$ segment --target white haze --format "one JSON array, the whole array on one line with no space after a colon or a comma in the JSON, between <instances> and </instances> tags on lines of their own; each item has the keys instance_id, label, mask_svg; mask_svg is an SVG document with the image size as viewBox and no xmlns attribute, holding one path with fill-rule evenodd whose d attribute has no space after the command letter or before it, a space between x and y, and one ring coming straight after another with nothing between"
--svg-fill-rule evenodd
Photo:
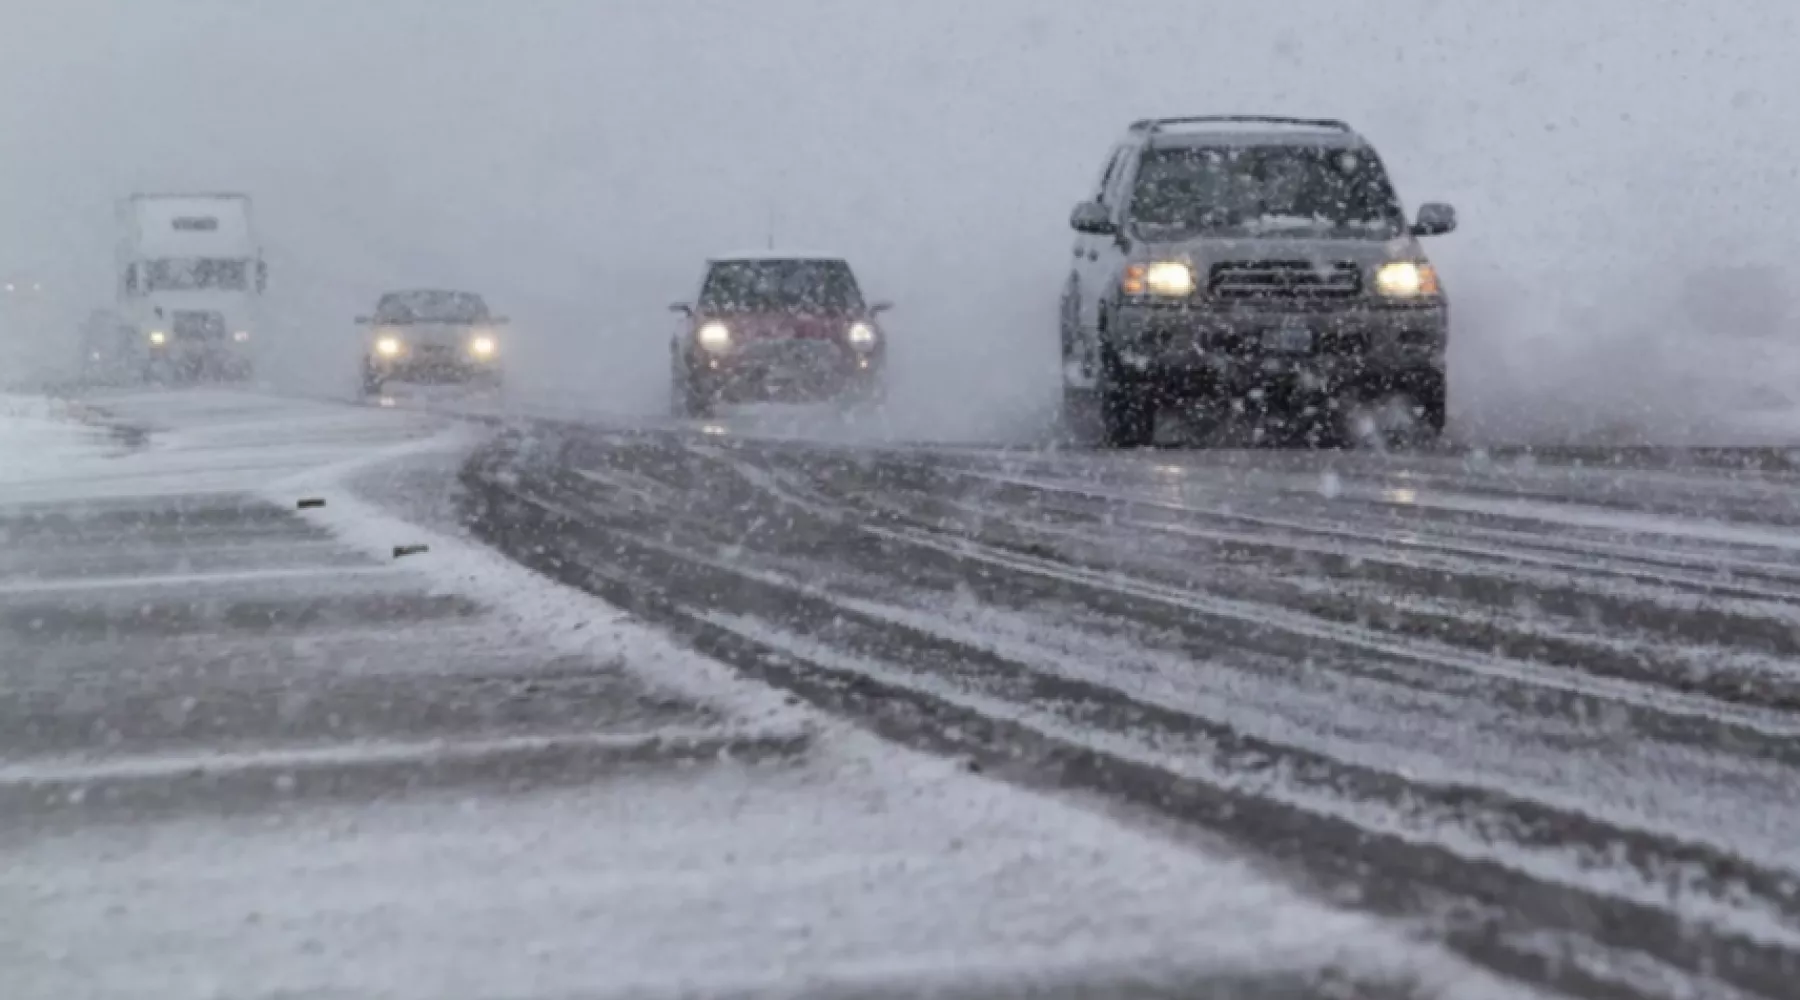
<instances>
[{"instance_id":1,"label":"white haze","mask_svg":"<svg viewBox=\"0 0 1800 1000\"><path fill-rule=\"evenodd\" d=\"M521 392L632 412L660 411L665 397L670 301L688 294L705 253L763 245L772 214L780 245L847 253L875 295L895 300L896 427L909 434L975 439L1032 435L1056 395L1054 309L1069 250L1068 209L1089 187L1109 142L1128 119L1154 113L1261 111L1348 117L1379 144L1410 206L1439 198L1459 205L1463 230L1432 245L1456 301L1452 417L1477 435L1673 434L1740 407L1773 405L1800 374L1790 357L1798 132L1790 120L1800 34L1788 0L1744 0L1730 5L1604 0L1559 7L1536 0L1372 0L1259 5L1201 0L714 0L215 2L211 0L0 0L0 271L43 274L72 318L110 297L113 199L136 188L231 188L253 192L271 263L272 305L284 321L274 375L291 387L340 392L350 384L357 346L351 321L383 287L429 284L478 288L518 323L514 381ZM1695 295L1691 275L1744 267L1713 282L1736 291Z\"/></svg>"}]
</instances>

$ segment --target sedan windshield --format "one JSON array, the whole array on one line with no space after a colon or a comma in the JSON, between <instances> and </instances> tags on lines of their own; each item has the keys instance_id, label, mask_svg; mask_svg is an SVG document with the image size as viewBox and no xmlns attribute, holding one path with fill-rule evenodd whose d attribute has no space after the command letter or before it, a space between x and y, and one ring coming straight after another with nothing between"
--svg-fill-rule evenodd
<instances>
[{"instance_id":1,"label":"sedan windshield","mask_svg":"<svg viewBox=\"0 0 1800 1000\"><path fill-rule=\"evenodd\" d=\"M469 323L482 322L488 318L488 310L480 296L470 293L434 291L392 293L383 297L377 307L376 320L385 323Z\"/></svg>"},{"instance_id":2,"label":"sedan windshield","mask_svg":"<svg viewBox=\"0 0 1800 1000\"><path fill-rule=\"evenodd\" d=\"M863 309L863 302L854 277L847 263L840 260L763 260L759 261L726 261L713 264L702 290L699 305L704 311L787 311L833 313L853 312Z\"/></svg>"},{"instance_id":3,"label":"sedan windshield","mask_svg":"<svg viewBox=\"0 0 1800 1000\"><path fill-rule=\"evenodd\" d=\"M1131 202L1131 219L1145 235L1163 238L1205 234L1334 233L1352 232L1385 239L1404 232L1403 211L1377 159L1353 149L1302 146L1170 148L1150 151L1142 159Z\"/></svg>"}]
</instances>

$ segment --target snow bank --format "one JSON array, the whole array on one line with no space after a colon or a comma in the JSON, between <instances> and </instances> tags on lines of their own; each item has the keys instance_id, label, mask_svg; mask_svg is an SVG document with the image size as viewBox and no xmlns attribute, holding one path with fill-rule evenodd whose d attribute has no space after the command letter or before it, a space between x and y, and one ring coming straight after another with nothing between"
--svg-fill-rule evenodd
<instances>
[{"instance_id":1,"label":"snow bank","mask_svg":"<svg viewBox=\"0 0 1800 1000\"><path fill-rule=\"evenodd\" d=\"M444 488L452 488L457 459L481 439L483 432L458 425L424 440L370 451L344 461L318 466L266 484L262 492L273 502L291 504L298 495L326 500L324 507L304 512L308 519L333 532L339 538L378 557L387 558L396 544L424 544L429 551L409 558L408 566L429 576L440 591L462 595L504 614L511 629L569 652L618 661L650 682L728 710L740 718L775 725L801 726L806 718L768 689L743 682L724 666L692 654L661 634L585 594L547 580L486 547L407 521L359 495L352 484L357 476L403 459L444 457Z\"/></svg>"},{"instance_id":2,"label":"snow bank","mask_svg":"<svg viewBox=\"0 0 1800 1000\"><path fill-rule=\"evenodd\" d=\"M79 411L64 403L34 396L0 395L0 487L64 477L78 467L108 454L111 450L106 432L78 419Z\"/></svg>"},{"instance_id":3,"label":"snow bank","mask_svg":"<svg viewBox=\"0 0 1800 1000\"><path fill-rule=\"evenodd\" d=\"M362 453L386 443L413 441L443 425L441 419L417 414L382 414L338 405L258 396L239 392L197 389L192 391L99 394L73 403L26 399L18 404L22 418L0 423L0 452L0 502L82 502L143 497L250 492L283 475ZM141 439L129 447L115 436L114 429L130 428Z\"/></svg>"}]
</instances>

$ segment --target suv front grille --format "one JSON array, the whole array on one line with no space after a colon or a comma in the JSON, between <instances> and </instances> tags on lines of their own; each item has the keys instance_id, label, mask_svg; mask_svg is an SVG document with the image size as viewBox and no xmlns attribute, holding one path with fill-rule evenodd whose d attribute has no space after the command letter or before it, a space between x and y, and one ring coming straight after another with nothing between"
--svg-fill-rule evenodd
<instances>
[{"instance_id":1,"label":"suv front grille","mask_svg":"<svg viewBox=\"0 0 1800 1000\"><path fill-rule=\"evenodd\" d=\"M1215 264L1210 271L1208 290L1211 297L1234 301L1267 301L1337 299L1353 298L1361 293L1361 269L1352 261L1339 261L1321 265L1306 261L1276 261L1227 262Z\"/></svg>"}]
</instances>

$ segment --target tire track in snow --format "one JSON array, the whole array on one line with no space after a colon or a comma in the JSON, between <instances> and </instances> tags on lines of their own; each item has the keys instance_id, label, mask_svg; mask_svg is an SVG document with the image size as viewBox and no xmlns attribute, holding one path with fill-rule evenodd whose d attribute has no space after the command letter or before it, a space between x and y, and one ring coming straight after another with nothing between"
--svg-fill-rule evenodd
<instances>
[{"instance_id":1,"label":"tire track in snow","mask_svg":"<svg viewBox=\"0 0 1800 1000\"><path fill-rule=\"evenodd\" d=\"M1569 577L1601 593L1606 579L1648 585L1648 595L1671 589L1745 601L1791 602L1800 599L1800 563L1785 549L1728 543L1702 536L1700 550L1662 547L1672 539L1645 532L1632 533L1627 544L1610 539L1626 533L1618 529L1598 538L1574 529L1549 535L1550 526L1499 528L1459 519L1437 518L1406 503L1383 504L1380 518L1371 511L1365 522L1341 517L1343 502L1330 499L1323 508L1282 517L1240 510L1232 498L1206 503L1164 500L1123 489L993 474L977 470L955 470L955 474L1021 491L1021 502L1043 508L1047 499L1067 511L1107 504L1167 515L1161 521L1139 516L1143 527L1165 530L1184 521L1187 532L1250 544L1277 538L1285 548L1355 556L1376 564L1411 565L1423 554L1455 557L1489 575L1517 573L1519 581L1539 585L1565 585ZM1800 615L1784 607L1786 622L1800 622ZM1566 576L1529 573L1533 570L1563 570ZM1459 564L1446 561L1447 572Z\"/></svg>"},{"instance_id":2,"label":"tire track in snow","mask_svg":"<svg viewBox=\"0 0 1800 1000\"><path fill-rule=\"evenodd\" d=\"M1151 521L1079 503L1067 504L1054 492L1041 502L1018 501L1006 507L1011 522L1069 541L1112 535L1114 550L1126 552L1146 535L1167 535L1212 566L1255 566L1232 584L1272 603L1350 623L1374 617L1421 638L1451 634L1462 645L1539 659L1606 677L1665 686L1747 706L1800 709L1800 669L1778 669L1787 660L1800 661L1800 595L1768 591L1755 603L1681 591L1682 580L1666 578L1663 588L1636 582L1623 586L1579 574L1522 573L1501 556L1487 562L1437 555L1446 548L1428 537L1412 537L1400 553L1373 547L1336 547L1282 534L1216 530L1186 523ZM1711 646L1763 659L1764 670L1696 671L1691 665L1669 668L1647 653L1649 635L1682 632L1682 644ZM1477 625L1497 612L1518 609L1569 625L1534 630L1515 613L1505 625ZM1241 517L1192 508L1180 508L1198 519ZM1044 512L1054 512L1072 523L1045 525ZM1430 594L1435 611L1415 597ZM1311 581L1336 581L1340 587L1312 585ZM1284 571L1274 576L1266 571L1272 562Z\"/></svg>"},{"instance_id":3,"label":"tire track in snow","mask_svg":"<svg viewBox=\"0 0 1800 1000\"><path fill-rule=\"evenodd\" d=\"M1717 725L1656 728L1664 739L1684 733L1706 745L1747 740L1760 752L1800 762L1800 750L1793 738L1800 733L1800 714L1769 709L1767 698L1717 698L1707 689L1692 693L1693 685L1670 685L1654 670L1620 669L1619 675L1590 677L1563 664L1547 664L1495 654L1505 643L1491 629L1469 640L1436 626L1443 618L1414 618L1430 624L1404 632L1368 624L1400 617L1392 603L1382 600L1340 600L1312 593L1300 600L1250 573L1197 580L1191 573L1197 553L1160 547L1147 556L1126 544L1128 536L1087 541L1089 552L1073 552L1046 545L1045 540L1067 542L1095 528L1044 527L1031 510L1010 507L1003 516L952 500L926 497L931 509L921 510L918 502L894 501L909 491L889 487L878 496L861 497L862 512L847 514L853 521L879 515L897 519L904 528L939 535L938 545L954 543L956 553L975 559L983 553L997 564L1179 606L1190 612L1255 624L1308 642L1327 642L1567 694L1582 695ZM839 502L821 493L801 500L796 492L808 489L794 478L758 471L759 481L821 511ZM978 523L972 530L959 515L972 513ZM1126 557L1103 562L1096 552ZM1214 588L1230 591L1231 597L1210 596Z\"/></svg>"},{"instance_id":4,"label":"tire track in snow","mask_svg":"<svg viewBox=\"0 0 1800 1000\"><path fill-rule=\"evenodd\" d=\"M800 627L757 633L789 616L819 580L778 579L760 570L785 533L798 548L812 548L827 571L831 562L888 564L897 572L915 572L933 547L903 533L873 538L862 526L868 515L828 499L789 497L782 513L756 506L755 494L781 484L767 478L738 493L706 473L706 455L673 460L659 453L648 463L670 487L663 495L645 495L639 475L625 493L606 490L606 474L586 467L586 475L532 481L545 494L521 507L520 487L497 489L472 465L469 484L486 502L507 505L507 517L483 520L503 546L549 571L605 591L607 597L740 649L733 661L753 672L767 669L766 657L792 656L800 639L836 638L802 659L817 675L791 685L855 685L875 680L894 697L893 711L915 711L920 697L945 702L947 691L909 687L891 674L896 660L911 664L907 679L941 685L957 676L988 702L955 706L985 719L1005 708L1030 708L1053 718L1039 720L1039 733L1060 716L1059 745L1103 733L1155 758L1170 781L1169 739L1200 737L1215 747L1221 743L1218 721L1143 703L1105 684L1058 688L1052 673L915 626L907 627L819 597ZM1520 865L1519 858L1532 856L1517 831L1535 829L1550 849L1586 854L1565 872L1606 862L1607 851L1622 851L1624 861L1614 860L1615 874L1631 870L1640 887L1673 877L1692 885L1657 905L1621 891L1583 896L1571 912L1608 913L1623 925L1595 936L1622 948L1643 948L1685 961L1696 974L1713 965L1725 980L1763 991L1794 970L1793 949L1690 923L1683 903L1705 898L1739 916L1762 909L1776 928L1795 919L1793 879L1786 871L1763 869L1716 848L1618 827L1484 788L1442 793L1403 774L1364 769L1292 747L1257 746L1262 765L1230 760L1227 773L1266 774L1269 760L1288 761L1290 771L1322 774L1332 802L1368 805L1381 801L1367 787L1384 787L1456 812L1473 795L1490 810L1464 827L1498 841L1513 890L1593 893ZM1493 859L1470 858L1445 847L1442 835L1409 841L1385 877L1403 880L1407 866L1421 866L1426 881L1449 879L1436 852L1447 852L1461 865L1497 864ZM1390 798L1385 807L1352 823L1357 838L1392 836L1377 817L1407 814ZM1489 901L1534 926L1551 918L1515 900ZM997 589L1020 578L1026 568L989 561ZM1269 802L1269 792L1240 786L1218 790L1233 801ZM1295 823L1324 824L1327 811L1316 806ZM938 550L937 557L968 566L968 554ZM1116 580L1061 581L1113 590ZM988 669L972 677L957 668L971 662ZM1024 688L982 689L1003 678ZM558 537L557 547L524 539ZM1083 753L1108 754L1088 740ZM969 688L953 688L948 694L970 698ZM1045 683L1062 696L1041 695ZM1674 937L1651 942L1663 930ZM1243 738L1226 726L1223 735Z\"/></svg>"}]
</instances>

